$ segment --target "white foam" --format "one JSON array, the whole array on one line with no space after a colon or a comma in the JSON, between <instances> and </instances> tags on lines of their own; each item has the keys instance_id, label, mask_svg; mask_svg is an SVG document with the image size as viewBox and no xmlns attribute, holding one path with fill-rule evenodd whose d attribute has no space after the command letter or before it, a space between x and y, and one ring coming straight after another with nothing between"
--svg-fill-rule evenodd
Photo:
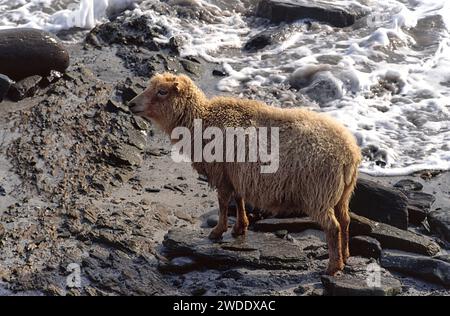
<instances>
[{"instance_id":1,"label":"white foam","mask_svg":"<svg viewBox=\"0 0 450 316\"><path fill-rule=\"evenodd\" d=\"M84 29L91 29L106 18L108 11L112 12L122 10L131 6L136 1L132 0L88 0L72 1L75 8L61 10L51 13L46 13L42 10L51 11L54 0L33 0L29 1L17 0L0 0L0 29L4 29L14 27L28 27L46 30L53 32L70 29L76 27Z\"/></svg>"}]
</instances>

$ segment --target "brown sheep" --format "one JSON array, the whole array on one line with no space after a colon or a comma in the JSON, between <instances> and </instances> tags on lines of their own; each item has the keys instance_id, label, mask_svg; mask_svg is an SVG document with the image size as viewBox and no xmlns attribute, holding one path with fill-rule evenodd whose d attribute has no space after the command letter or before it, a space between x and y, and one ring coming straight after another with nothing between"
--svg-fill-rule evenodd
<instances>
[{"instance_id":1,"label":"brown sheep","mask_svg":"<svg viewBox=\"0 0 450 316\"><path fill-rule=\"evenodd\" d=\"M349 256L348 242L349 216L349 202L355 186L361 157L360 149L353 136L343 125L326 115L299 108L293 109L283 109L272 107L257 101L227 97L216 97L209 99L187 76L165 73L156 75L151 80L149 86L144 92L133 99L129 105L132 112L153 121L164 131L170 135L174 128L181 126L193 131L194 119L202 119L203 128L210 126L218 127L223 130L227 127L279 127L279 169L273 173L260 173L261 162L192 162L193 168L199 173L207 176L210 185L217 189L219 205L219 222L210 235L210 239L219 239L227 229L227 214L229 201L234 197L237 203L237 221L233 228L233 235L244 235L249 224L245 211L245 201L261 209L268 210L275 215L293 216L304 212L320 224L326 234L329 252L329 262L327 273L332 275L342 269Z\"/></svg>"}]
</instances>

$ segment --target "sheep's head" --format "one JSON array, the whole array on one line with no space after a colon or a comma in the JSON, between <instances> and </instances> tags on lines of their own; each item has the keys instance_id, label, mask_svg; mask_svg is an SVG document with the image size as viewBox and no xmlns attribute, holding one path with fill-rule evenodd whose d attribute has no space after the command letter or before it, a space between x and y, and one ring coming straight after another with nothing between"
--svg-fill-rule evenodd
<instances>
[{"instance_id":1,"label":"sheep's head","mask_svg":"<svg viewBox=\"0 0 450 316\"><path fill-rule=\"evenodd\" d=\"M185 115L189 115L192 111L192 107L197 106L203 96L192 81L186 75L175 75L168 73L154 75L150 81L147 89L129 102L130 110L135 114L154 121L168 132L179 124Z\"/></svg>"}]
</instances>

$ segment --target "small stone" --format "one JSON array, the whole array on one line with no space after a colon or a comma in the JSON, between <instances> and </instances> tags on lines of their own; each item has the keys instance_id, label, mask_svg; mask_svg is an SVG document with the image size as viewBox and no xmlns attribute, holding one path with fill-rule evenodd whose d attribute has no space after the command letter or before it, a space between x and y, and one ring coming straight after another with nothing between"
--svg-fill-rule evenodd
<instances>
[{"instance_id":1,"label":"small stone","mask_svg":"<svg viewBox=\"0 0 450 316\"><path fill-rule=\"evenodd\" d=\"M162 191L158 188L155 188L151 187L153 188L148 187L150 188L145 188L145 191L151 193L156 193Z\"/></svg>"},{"instance_id":2,"label":"small stone","mask_svg":"<svg viewBox=\"0 0 450 316\"><path fill-rule=\"evenodd\" d=\"M227 73L225 71L221 70L214 69L212 72L212 73L214 76L223 77L227 76Z\"/></svg>"},{"instance_id":3,"label":"small stone","mask_svg":"<svg viewBox=\"0 0 450 316\"><path fill-rule=\"evenodd\" d=\"M368 258L373 258L377 259L380 257L382 249L380 243L375 239L371 237L367 236L355 236L350 239L349 244L350 252L351 256L360 256Z\"/></svg>"},{"instance_id":4,"label":"small stone","mask_svg":"<svg viewBox=\"0 0 450 316\"><path fill-rule=\"evenodd\" d=\"M206 289L202 287L199 287L192 290L191 294L194 296L200 296L204 295L207 291Z\"/></svg>"},{"instance_id":5,"label":"small stone","mask_svg":"<svg viewBox=\"0 0 450 316\"><path fill-rule=\"evenodd\" d=\"M242 279L243 275L240 271L236 270L229 270L222 273L221 277L224 278L230 278L236 280Z\"/></svg>"},{"instance_id":6,"label":"small stone","mask_svg":"<svg viewBox=\"0 0 450 316\"><path fill-rule=\"evenodd\" d=\"M423 185L420 182L414 181L410 179L403 179L405 180L401 180L394 184L394 187L404 190L409 191L420 191L423 189Z\"/></svg>"},{"instance_id":7,"label":"small stone","mask_svg":"<svg viewBox=\"0 0 450 316\"><path fill-rule=\"evenodd\" d=\"M213 214L208 217L206 222L209 227L214 228L217 224L219 220L219 215L215 214Z\"/></svg>"},{"instance_id":8,"label":"small stone","mask_svg":"<svg viewBox=\"0 0 450 316\"><path fill-rule=\"evenodd\" d=\"M275 231L274 234L279 238L283 239L288 235L288 231L286 230L277 230L279 231Z\"/></svg>"}]
</instances>

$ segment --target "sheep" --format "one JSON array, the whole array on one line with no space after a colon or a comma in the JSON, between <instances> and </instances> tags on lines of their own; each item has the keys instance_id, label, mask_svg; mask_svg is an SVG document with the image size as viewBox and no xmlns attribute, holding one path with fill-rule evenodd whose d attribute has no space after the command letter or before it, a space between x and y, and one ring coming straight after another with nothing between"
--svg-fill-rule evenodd
<instances>
[{"instance_id":1,"label":"sheep","mask_svg":"<svg viewBox=\"0 0 450 316\"><path fill-rule=\"evenodd\" d=\"M209 99L187 76L164 73L153 76L146 90L129 102L130 109L133 113L154 122L169 136L176 127L184 127L193 132L195 120L201 119L204 128L209 127L217 127L224 131L227 127L277 127L279 135L279 154L278 169L272 173L261 173L262 162L193 161L192 166L198 173L206 176L210 185L217 189L219 208L219 222L209 235L210 239L220 239L227 230L228 204L233 197L236 201L237 207L236 222L232 231L233 236L244 235L249 225L245 209L245 201L258 208L270 211L275 216L295 216L301 213L305 213L322 227L326 235L329 254L329 264L326 272L331 275L342 270L349 256L349 201L354 190L358 174L358 168L361 161L361 152L353 135L340 123L327 115L302 108L286 109L272 107L258 101L220 96Z\"/></svg>"}]
</instances>

